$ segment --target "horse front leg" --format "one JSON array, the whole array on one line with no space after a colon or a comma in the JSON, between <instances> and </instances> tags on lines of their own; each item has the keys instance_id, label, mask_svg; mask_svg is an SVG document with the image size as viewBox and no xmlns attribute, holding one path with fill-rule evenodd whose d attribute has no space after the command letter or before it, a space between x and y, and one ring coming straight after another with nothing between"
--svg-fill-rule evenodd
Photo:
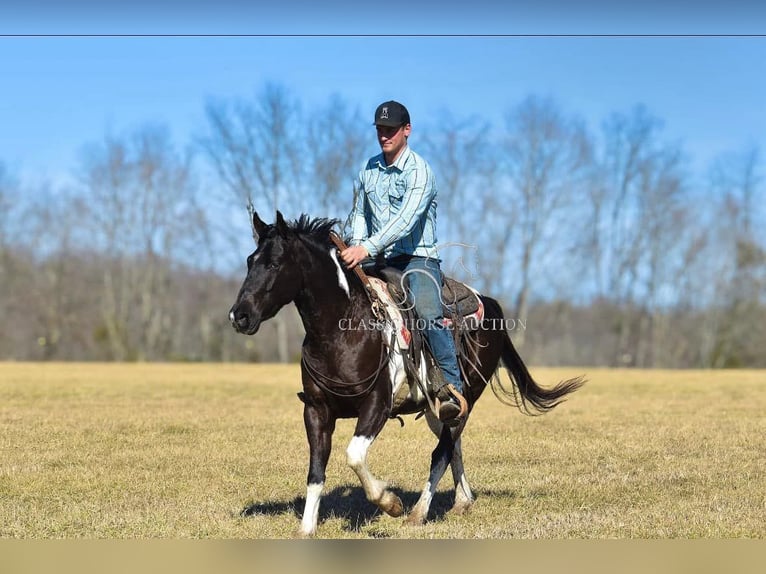
<instances>
[{"instance_id":1,"label":"horse front leg","mask_svg":"<svg viewBox=\"0 0 766 574\"><path fill-rule=\"evenodd\" d=\"M389 490L386 482L375 477L370 471L366 462L367 453L371 445L384 426L387 418L385 414L379 412L359 416L354 435L347 448L347 462L357 475L364 489L367 499L375 504L382 510L391 516L396 517L403 515L403 506L400 498Z\"/></svg>"},{"instance_id":2,"label":"horse front leg","mask_svg":"<svg viewBox=\"0 0 766 574\"><path fill-rule=\"evenodd\" d=\"M325 473L331 450L332 442L332 436L335 426L335 419L330 416L326 407L310 404L306 404L304 408L304 422L306 429L310 452L309 470L307 480L307 493L301 525L298 532L299 536L312 536L316 533L320 500L325 480Z\"/></svg>"}]
</instances>

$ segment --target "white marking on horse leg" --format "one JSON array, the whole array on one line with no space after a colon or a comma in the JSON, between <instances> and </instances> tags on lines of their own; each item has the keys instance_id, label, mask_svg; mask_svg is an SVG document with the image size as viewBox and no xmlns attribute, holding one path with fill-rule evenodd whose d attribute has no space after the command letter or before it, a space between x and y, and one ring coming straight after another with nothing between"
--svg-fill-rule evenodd
<instances>
[{"instance_id":1,"label":"white marking on horse leg","mask_svg":"<svg viewBox=\"0 0 766 574\"><path fill-rule=\"evenodd\" d=\"M456 493L455 505L457 506L459 502L462 505L468 504L469 505L475 501L468 481L464 471L462 469L457 473L453 471Z\"/></svg>"},{"instance_id":2,"label":"white marking on horse leg","mask_svg":"<svg viewBox=\"0 0 766 574\"><path fill-rule=\"evenodd\" d=\"M337 249L333 248L330 251L330 255L335 265L337 270L338 282L339 286L343 289L347 296L350 300L350 294L349 285L347 279L343 270L338 260L337 253Z\"/></svg>"},{"instance_id":3,"label":"white marking on horse leg","mask_svg":"<svg viewBox=\"0 0 766 574\"><path fill-rule=\"evenodd\" d=\"M374 503L387 513L393 516L400 516L403 512L403 507L398 496L387 490L387 484L373 475L367 466L366 461L367 452L375 437L355 435L350 442L347 448L347 463L355 472L359 478L368 500Z\"/></svg>"},{"instance_id":4,"label":"white marking on horse leg","mask_svg":"<svg viewBox=\"0 0 766 574\"><path fill-rule=\"evenodd\" d=\"M408 515L407 522L412 525L422 525L426 520L432 499L435 492L435 488L430 481L427 481L419 499Z\"/></svg>"},{"instance_id":5,"label":"white marking on horse leg","mask_svg":"<svg viewBox=\"0 0 766 574\"><path fill-rule=\"evenodd\" d=\"M323 483L317 484L309 484L307 487L307 492L305 505L299 533L305 536L311 536L315 534L317 527L319 505L323 488Z\"/></svg>"},{"instance_id":6,"label":"white marking on horse leg","mask_svg":"<svg viewBox=\"0 0 766 574\"><path fill-rule=\"evenodd\" d=\"M347 463L355 472L358 476L361 482L368 500L378 503L386 486L385 482L375 478L369 470L366 464L366 460L367 452L374 439L373 438L356 435L352 439L347 448Z\"/></svg>"},{"instance_id":7,"label":"white marking on horse leg","mask_svg":"<svg viewBox=\"0 0 766 574\"><path fill-rule=\"evenodd\" d=\"M474 504L474 498L470 488L470 486L464 473L461 473L459 480L456 481L455 494L455 501L452 508L453 512L460 514L468 510Z\"/></svg>"},{"instance_id":8,"label":"white marking on horse leg","mask_svg":"<svg viewBox=\"0 0 766 574\"><path fill-rule=\"evenodd\" d=\"M455 500L452 509L453 512L460 514L466 511L472 506L474 499L469 483L465 474L462 458L462 452L459 438L457 442L451 463L451 467L453 478L455 485Z\"/></svg>"},{"instance_id":9,"label":"white marking on horse leg","mask_svg":"<svg viewBox=\"0 0 766 574\"><path fill-rule=\"evenodd\" d=\"M365 463L367 450L368 450L374 439L372 438L359 435L354 435L347 448L347 462L352 468Z\"/></svg>"},{"instance_id":10,"label":"white marking on horse leg","mask_svg":"<svg viewBox=\"0 0 766 574\"><path fill-rule=\"evenodd\" d=\"M468 510L475 501L469 484L465 474L462 457L462 438L458 437L455 443L450 465L455 486L455 501L452 509L455 513L460 514ZM408 521L413 524L421 524L425 521L432 497L435 489L428 481L420 499L411 512ZM429 428L435 436L440 437L444 426L432 412L427 411L425 417Z\"/></svg>"},{"instance_id":11,"label":"white marking on horse leg","mask_svg":"<svg viewBox=\"0 0 766 574\"><path fill-rule=\"evenodd\" d=\"M430 481L427 481L419 499L408 515L407 522L411 525L421 525L425 523L433 496L436 490ZM443 425L435 415L428 409L425 417L429 428L438 439L442 431ZM424 369L425 360L421 358L421 369Z\"/></svg>"}]
</instances>

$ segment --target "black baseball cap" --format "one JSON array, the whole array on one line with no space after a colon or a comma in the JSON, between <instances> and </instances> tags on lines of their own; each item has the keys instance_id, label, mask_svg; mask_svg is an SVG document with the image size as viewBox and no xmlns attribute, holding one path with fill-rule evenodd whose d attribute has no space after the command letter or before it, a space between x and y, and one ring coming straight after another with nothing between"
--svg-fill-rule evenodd
<instances>
[{"instance_id":1,"label":"black baseball cap","mask_svg":"<svg viewBox=\"0 0 766 574\"><path fill-rule=\"evenodd\" d=\"M405 106L398 102L391 100L379 105L376 110L374 125L390 127L398 127L410 123L410 118L409 113Z\"/></svg>"}]
</instances>

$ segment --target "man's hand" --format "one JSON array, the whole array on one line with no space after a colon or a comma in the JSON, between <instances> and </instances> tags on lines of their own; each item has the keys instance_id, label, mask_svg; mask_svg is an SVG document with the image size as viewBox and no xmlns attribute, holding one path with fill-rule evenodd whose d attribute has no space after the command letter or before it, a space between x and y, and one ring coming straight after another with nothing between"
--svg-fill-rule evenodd
<instances>
[{"instance_id":1,"label":"man's hand","mask_svg":"<svg viewBox=\"0 0 766 574\"><path fill-rule=\"evenodd\" d=\"M340 253L342 259L349 269L353 269L357 265L363 260L369 256L367 249L361 245L356 245L354 246L348 247Z\"/></svg>"}]
</instances>

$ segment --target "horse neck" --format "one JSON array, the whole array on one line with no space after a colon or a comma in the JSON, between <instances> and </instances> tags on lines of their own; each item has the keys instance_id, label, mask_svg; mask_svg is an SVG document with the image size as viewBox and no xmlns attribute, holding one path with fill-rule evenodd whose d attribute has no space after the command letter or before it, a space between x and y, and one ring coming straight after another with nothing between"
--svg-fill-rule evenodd
<instances>
[{"instance_id":1,"label":"horse neck","mask_svg":"<svg viewBox=\"0 0 766 574\"><path fill-rule=\"evenodd\" d=\"M321 345L336 340L343 331L343 320L358 320L365 316L365 307L369 306L369 301L360 282L353 274L347 273L343 275L348 286L348 295L343 288L338 273L338 269L328 254L323 257L312 252L308 262L304 267L303 285L295 300L295 304L301 317L309 344Z\"/></svg>"}]
</instances>

